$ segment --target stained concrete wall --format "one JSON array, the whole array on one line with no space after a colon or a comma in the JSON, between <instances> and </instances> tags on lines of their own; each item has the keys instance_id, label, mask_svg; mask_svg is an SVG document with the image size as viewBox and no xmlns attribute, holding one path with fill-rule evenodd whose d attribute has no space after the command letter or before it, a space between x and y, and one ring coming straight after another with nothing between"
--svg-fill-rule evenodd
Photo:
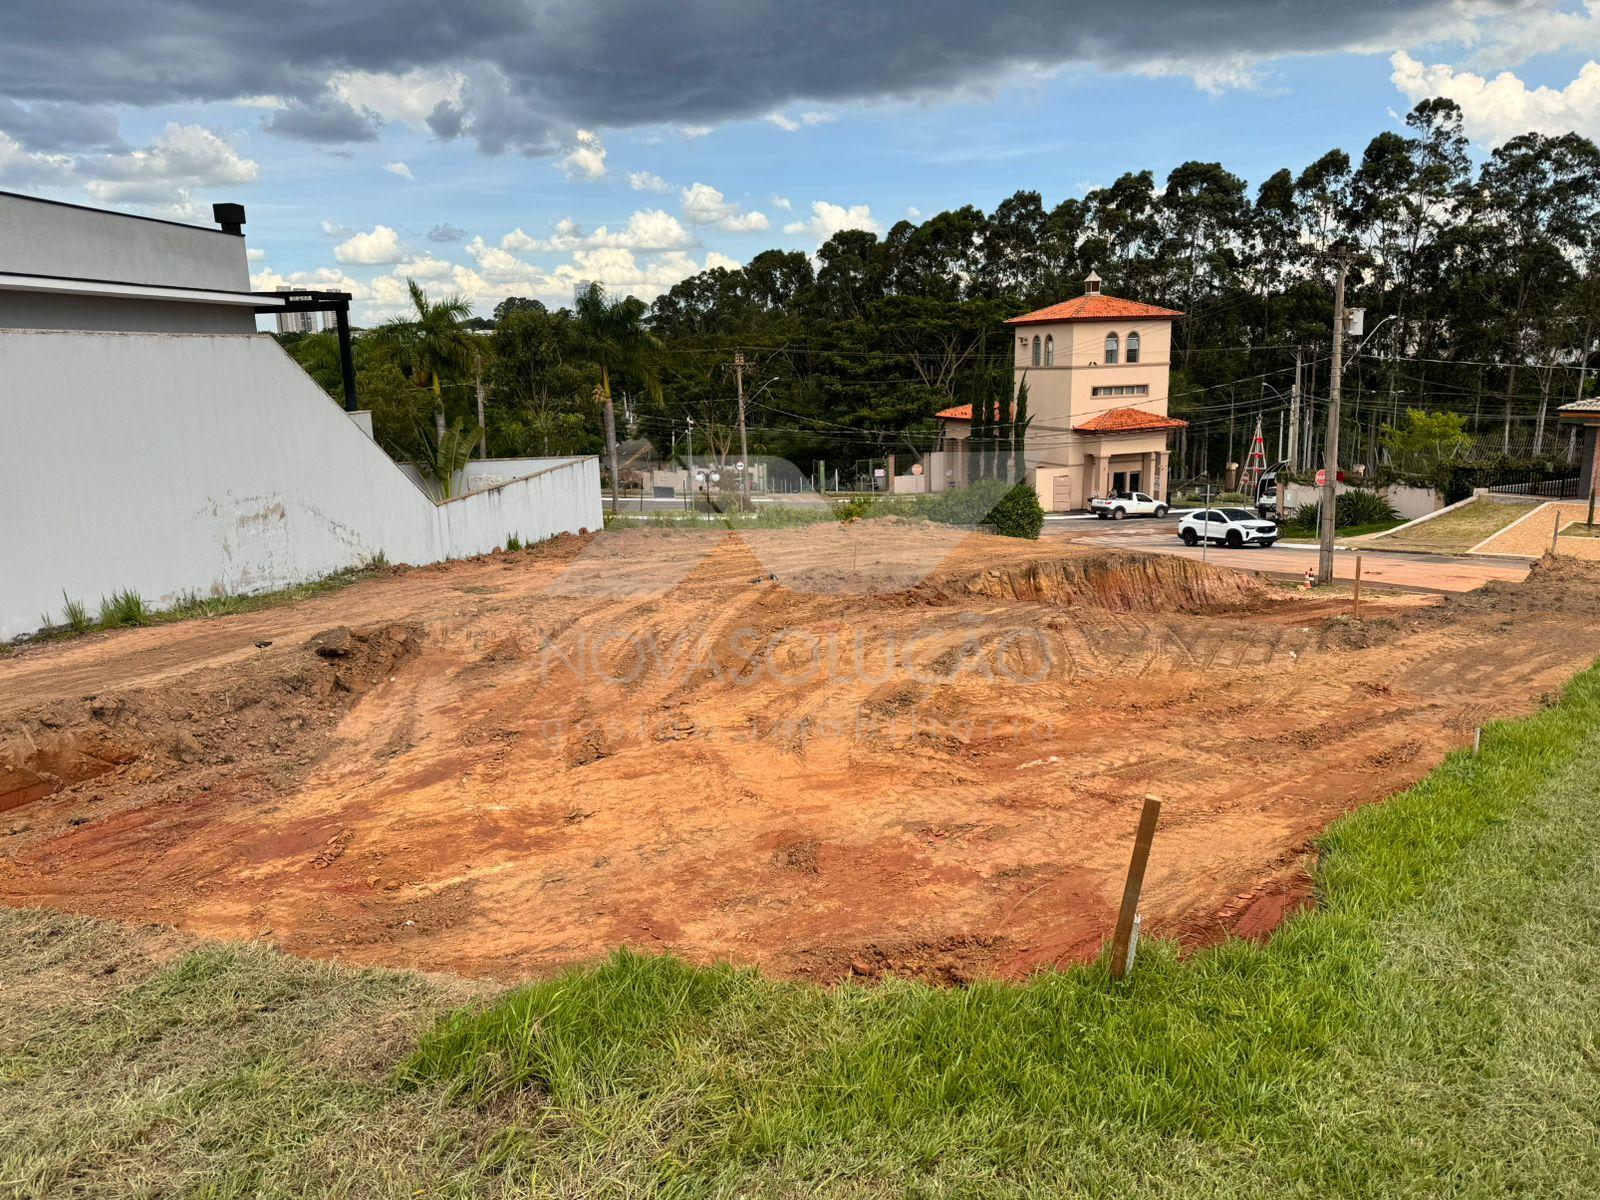
<instances>
[{"instance_id":1,"label":"stained concrete wall","mask_svg":"<svg viewBox=\"0 0 1600 1200\"><path fill-rule=\"evenodd\" d=\"M0 330L0 429L13 453L0 477L0 639L32 632L44 613L60 618L64 594L93 606L111 592L128 587L159 607L193 594L258 592L314 579L385 553L392 562L424 563L490 551L514 532L529 541L603 524L598 460L583 457L444 504L432 503L271 339L254 335L142 334Z\"/></svg>"},{"instance_id":2,"label":"stained concrete wall","mask_svg":"<svg viewBox=\"0 0 1600 1200\"><path fill-rule=\"evenodd\" d=\"M0 192L0 270L16 273L227 291L249 291L250 285L244 238L218 229L148 219Z\"/></svg>"},{"instance_id":3,"label":"stained concrete wall","mask_svg":"<svg viewBox=\"0 0 1600 1200\"><path fill-rule=\"evenodd\" d=\"M256 329L256 317L250 308L231 305L83 296L67 294L0 290L0 328L150 332L251 333Z\"/></svg>"}]
</instances>

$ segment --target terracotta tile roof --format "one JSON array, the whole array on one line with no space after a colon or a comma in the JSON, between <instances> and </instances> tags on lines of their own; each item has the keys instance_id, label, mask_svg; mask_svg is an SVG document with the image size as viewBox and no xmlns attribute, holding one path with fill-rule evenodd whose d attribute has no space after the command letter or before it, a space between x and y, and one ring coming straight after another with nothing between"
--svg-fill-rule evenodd
<instances>
[{"instance_id":1,"label":"terracotta tile roof","mask_svg":"<svg viewBox=\"0 0 1600 1200\"><path fill-rule=\"evenodd\" d=\"M935 414L937 419L954 420L971 420L973 415L971 404L965 404L942 410Z\"/></svg>"},{"instance_id":2,"label":"terracotta tile roof","mask_svg":"<svg viewBox=\"0 0 1600 1200\"><path fill-rule=\"evenodd\" d=\"M1591 413L1600 414L1600 398L1588 398L1561 405L1557 412L1586 414Z\"/></svg>"},{"instance_id":3,"label":"terracotta tile roof","mask_svg":"<svg viewBox=\"0 0 1600 1200\"><path fill-rule=\"evenodd\" d=\"M1099 293L1088 293L1054 305L1012 318L1005 324L1016 325L1073 321L1175 319L1184 316L1182 312Z\"/></svg>"},{"instance_id":4,"label":"terracotta tile roof","mask_svg":"<svg viewBox=\"0 0 1600 1200\"><path fill-rule=\"evenodd\" d=\"M1114 433L1155 431L1182 428L1188 426L1186 421L1130 407L1120 407L1104 412L1085 422L1073 427L1075 432L1094 433Z\"/></svg>"}]
</instances>

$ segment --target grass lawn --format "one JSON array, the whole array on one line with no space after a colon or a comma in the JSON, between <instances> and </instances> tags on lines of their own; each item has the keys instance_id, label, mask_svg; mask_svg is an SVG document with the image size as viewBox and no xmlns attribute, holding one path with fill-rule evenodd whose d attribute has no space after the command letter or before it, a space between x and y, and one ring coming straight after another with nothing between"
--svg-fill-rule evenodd
<instances>
[{"instance_id":1,"label":"grass lawn","mask_svg":"<svg viewBox=\"0 0 1600 1200\"><path fill-rule=\"evenodd\" d=\"M1404 519L1398 518L1392 521L1336 528L1336 538L1341 540L1379 533L1392 529L1404 523ZM1284 526L1282 540L1292 542L1316 542L1319 538L1318 531L1300 527Z\"/></svg>"},{"instance_id":2,"label":"grass lawn","mask_svg":"<svg viewBox=\"0 0 1600 1200\"><path fill-rule=\"evenodd\" d=\"M1528 513L1535 505L1499 501L1480 498L1451 512L1413 527L1401 533L1374 539L1373 547L1422 550L1443 553L1464 553Z\"/></svg>"},{"instance_id":3,"label":"grass lawn","mask_svg":"<svg viewBox=\"0 0 1600 1200\"><path fill-rule=\"evenodd\" d=\"M1593 834L1600 814L1600 670L1590 670L1532 719L1489 728L1480 758L1460 751L1412 791L1342 819L1323 841L1318 910L1297 915L1267 946L1234 943L1181 960L1165 945L1145 942L1130 982L1112 986L1100 966L951 991L898 982L827 990L630 954L490 999L449 981L299 962L256 947L173 948L176 937L48 914L0 912L0 1191L22 1196L770 1196L1465 1197L1595 1196L1600 1170L1600 860Z\"/></svg>"},{"instance_id":4,"label":"grass lawn","mask_svg":"<svg viewBox=\"0 0 1600 1200\"><path fill-rule=\"evenodd\" d=\"M1560 537L1582 537L1591 538L1600 537L1600 521L1593 526L1581 521L1566 526L1560 530Z\"/></svg>"}]
</instances>

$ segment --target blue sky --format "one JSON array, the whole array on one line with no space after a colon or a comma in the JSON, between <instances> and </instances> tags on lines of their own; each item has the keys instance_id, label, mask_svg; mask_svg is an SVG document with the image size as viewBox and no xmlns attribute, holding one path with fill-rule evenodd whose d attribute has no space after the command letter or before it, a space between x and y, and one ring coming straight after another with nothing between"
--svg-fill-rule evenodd
<instances>
[{"instance_id":1,"label":"blue sky","mask_svg":"<svg viewBox=\"0 0 1600 1200\"><path fill-rule=\"evenodd\" d=\"M414 275L433 293L462 292L484 313L507 293L565 302L576 279L594 279L647 299L704 266L735 264L770 246L811 251L838 227L877 228L970 202L987 209L1017 189L1038 189L1048 205L1142 167L1163 175L1185 159L1218 160L1254 184L1281 166L1297 169L1334 145L1356 154L1425 95L1447 94L1461 102L1478 152L1523 129L1600 131L1600 16L1580 4L1438 0L1346 10L1348 29L1244 26L1250 0L1230 0L1203 50L1193 29L1108 49L1070 41L1014 59L1004 40L940 80L939 54L977 36L970 7L954 9L942 39L917 45L915 70L898 61L892 21L876 55L831 70L861 39L786 61L758 19L739 33L767 46L772 76L761 53L694 43L664 52L660 78L650 58L630 67L561 58L574 83L540 91L554 66L517 74L527 57L481 67L470 30L450 29L463 48L423 63L385 46L369 49L376 70L324 57L299 42L280 51L301 71L291 89L244 58L203 71L169 37L156 45L150 72L116 61L74 93L46 76L0 92L0 187L200 221L216 199L244 202L257 285L293 282L352 289L361 320L378 320L403 304L403 277ZM630 17L583 10L598 25L572 47L585 53ZM503 0L480 6L494 20L520 21L533 9ZM36 22L25 34L49 46L77 35ZM1004 2L985 8L984 23L1006 20ZM173 89L167 77L194 69L194 81ZM352 26L325 40L362 35ZM692 115L652 121L653 112Z\"/></svg>"}]
</instances>

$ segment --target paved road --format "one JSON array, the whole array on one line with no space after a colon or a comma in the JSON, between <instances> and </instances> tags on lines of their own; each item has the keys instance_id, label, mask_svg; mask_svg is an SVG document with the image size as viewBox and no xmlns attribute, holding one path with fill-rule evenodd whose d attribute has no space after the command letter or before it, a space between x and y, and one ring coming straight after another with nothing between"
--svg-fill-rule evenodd
<instances>
[{"instance_id":1,"label":"paved road","mask_svg":"<svg viewBox=\"0 0 1600 1200\"><path fill-rule=\"evenodd\" d=\"M1180 556L1286 578L1298 578L1317 563L1317 548L1281 542L1267 549L1188 548L1176 536L1177 520L1170 520L1129 522L1111 531L1074 522L1066 528L1046 525L1046 535L1065 534L1085 543ZM1468 592L1492 580L1519 582L1527 576L1531 560L1500 557L1465 557L1361 550L1363 583L1430 592ZM1354 580L1356 550L1335 550L1335 578L1342 581Z\"/></svg>"}]
</instances>

